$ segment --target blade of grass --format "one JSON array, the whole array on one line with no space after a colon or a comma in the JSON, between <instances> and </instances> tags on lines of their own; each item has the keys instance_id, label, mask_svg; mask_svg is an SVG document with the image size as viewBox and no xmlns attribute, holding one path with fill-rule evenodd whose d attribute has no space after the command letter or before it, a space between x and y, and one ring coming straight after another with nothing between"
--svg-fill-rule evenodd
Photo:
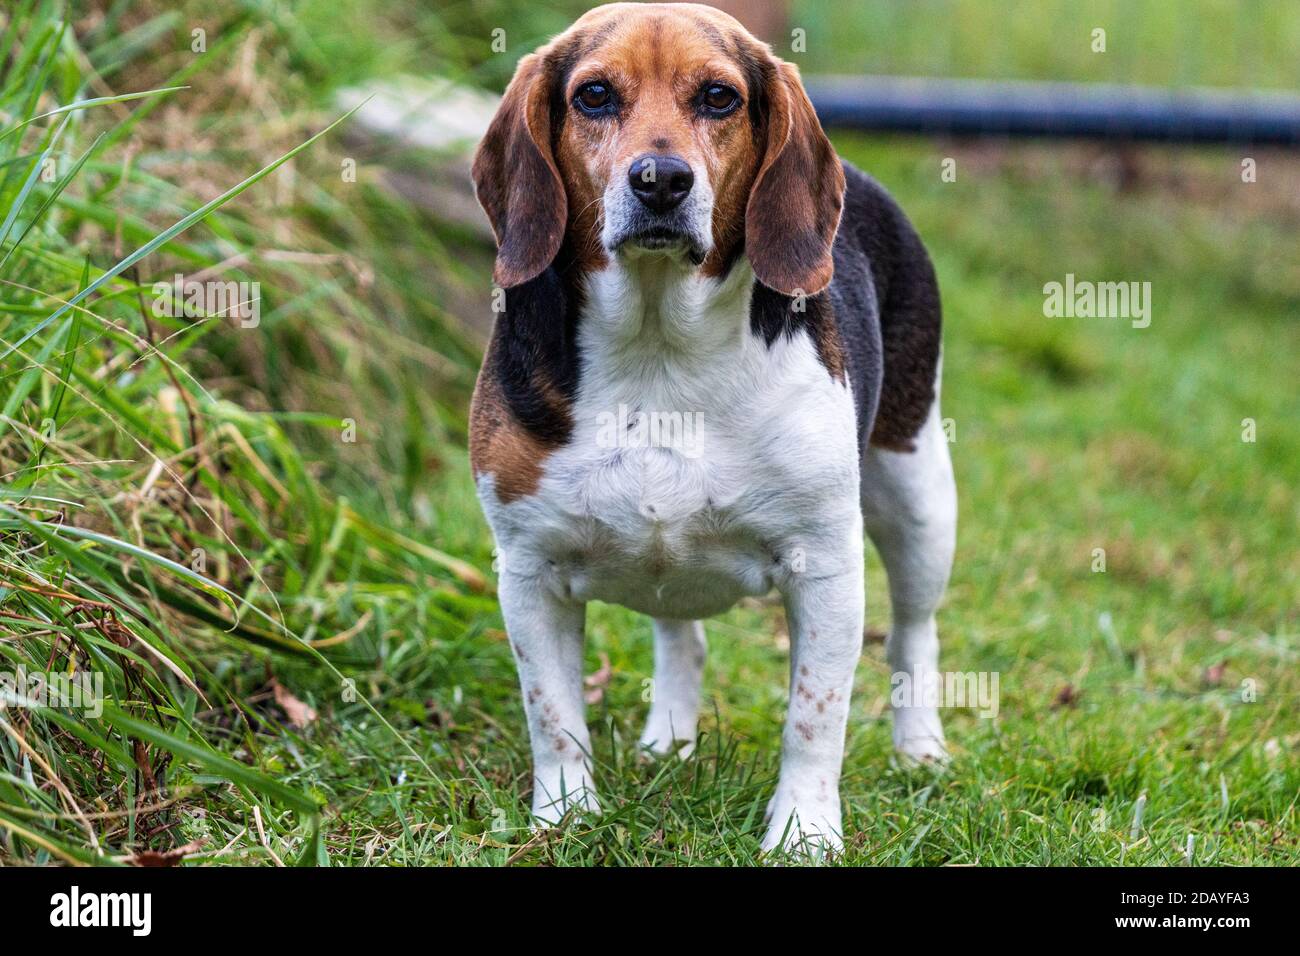
<instances>
[{"instance_id":1,"label":"blade of grass","mask_svg":"<svg viewBox=\"0 0 1300 956\"><path fill-rule=\"evenodd\" d=\"M176 86L111 96L99 97L75 102L45 113L34 116L0 133L1 140L42 119L114 103L126 102L160 94L174 92L189 88L184 86Z\"/></svg>"}]
</instances>

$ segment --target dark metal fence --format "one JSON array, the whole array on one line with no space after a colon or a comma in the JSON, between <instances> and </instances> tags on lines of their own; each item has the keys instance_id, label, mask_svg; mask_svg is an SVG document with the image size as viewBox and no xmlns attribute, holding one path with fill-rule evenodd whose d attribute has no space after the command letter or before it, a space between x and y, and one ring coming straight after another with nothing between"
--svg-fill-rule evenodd
<instances>
[{"instance_id":1,"label":"dark metal fence","mask_svg":"<svg viewBox=\"0 0 1300 956\"><path fill-rule=\"evenodd\" d=\"M1300 96L1247 91L1199 90L1165 90L1147 87L889 77L808 77L804 82L824 127L937 134L1229 144L1300 145Z\"/></svg>"}]
</instances>

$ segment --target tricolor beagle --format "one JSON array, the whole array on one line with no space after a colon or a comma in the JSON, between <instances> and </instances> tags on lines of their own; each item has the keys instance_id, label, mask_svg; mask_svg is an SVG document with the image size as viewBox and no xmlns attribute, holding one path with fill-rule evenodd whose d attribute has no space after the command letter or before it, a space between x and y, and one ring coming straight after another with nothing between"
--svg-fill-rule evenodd
<instances>
[{"instance_id":1,"label":"tricolor beagle","mask_svg":"<svg viewBox=\"0 0 1300 956\"><path fill-rule=\"evenodd\" d=\"M936 606L946 585L954 549L956 500L947 444L939 422L940 306L933 269L919 238L880 185L836 157L792 66L779 60L731 17L699 4L617 4L598 7L520 64L474 160L476 189L499 243L494 279L505 292L471 411L471 457L479 495L499 548L500 600L522 686L534 762L533 814L553 822L570 806L595 809L582 683L584 606L594 600L617 603L653 617L656 678L642 744L652 751L685 753L694 740L706 643L701 619L725 611L746 595L782 594L791 632L791 683L781 768L763 848L835 849L841 841L839 783L850 695L864 627L864 525L888 570L893 616L887 660L917 686L937 679ZM912 759L940 759L945 745L936 708L912 705L894 712L894 746Z\"/></svg>"}]
</instances>

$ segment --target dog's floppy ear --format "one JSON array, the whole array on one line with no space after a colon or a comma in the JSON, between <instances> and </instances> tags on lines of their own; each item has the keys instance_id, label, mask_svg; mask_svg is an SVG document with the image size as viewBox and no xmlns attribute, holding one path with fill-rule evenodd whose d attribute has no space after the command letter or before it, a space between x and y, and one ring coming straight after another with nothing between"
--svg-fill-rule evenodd
<instances>
[{"instance_id":1,"label":"dog's floppy ear","mask_svg":"<svg viewBox=\"0 0 1300 956\"><path fill-rule=\"evenodd\" d=\"M757 278L768 287L785 295L816 294L828 285L833 275L832 247L842 211L845 183L842 165L823 130L793 65L775 60L764 89L768 109L766 151L752 188L746 211L746 251Z\"/></svg>"},{"instance_id":2,"label":"dog's floppy ear","mask_svg":"<svg viewBox=\"0 0 1300 956\"><path fill-rule=\"evenodd\" d=\"M551 71L541 54L524 56L475 155L472 170L477 198L487 214L498 244L493 280L508 289L536 277L550 265L561 245L567 221L566 194L551 150Z\"/></svg>"}]
</instances>

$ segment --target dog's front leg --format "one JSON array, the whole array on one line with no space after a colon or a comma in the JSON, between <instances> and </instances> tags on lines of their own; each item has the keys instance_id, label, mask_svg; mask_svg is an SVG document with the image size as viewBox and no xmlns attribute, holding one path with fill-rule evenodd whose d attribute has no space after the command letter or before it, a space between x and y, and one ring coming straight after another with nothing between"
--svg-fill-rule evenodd
<instances>
[{"instance_id":1,"label":"dog's front leg","mask_svg":"<svg viewBox=\"0 0 1300 956\"><path fill-rule=\"evenodd\" d=\"M792 574L782 589L791 638L790 700L783 738L783 751L777 790L768 807L769 827L762 844L764 851L779 847L816 857L842 847L842 826L839 787L851 691L862 642L864 599L862 552L859 545L855 554L846 554L837 571L830 577L814 577L810 572Z\"/></svg>"},{"instance_id":2,"label":"dog's front leg","mask_svg":"<svg viewBox=\"0 0 1300 956\"><path fill-rule=\"evenodd\" d=\"M551 591L540 577L503 574L499 583L499 598L518 671L528 724L534 768L532 814L544 823L556 823L569 807L597 810L590 772L590 740L585 720L582 682L585 604L566 601Z\"/></svg>"}]
</instances>

